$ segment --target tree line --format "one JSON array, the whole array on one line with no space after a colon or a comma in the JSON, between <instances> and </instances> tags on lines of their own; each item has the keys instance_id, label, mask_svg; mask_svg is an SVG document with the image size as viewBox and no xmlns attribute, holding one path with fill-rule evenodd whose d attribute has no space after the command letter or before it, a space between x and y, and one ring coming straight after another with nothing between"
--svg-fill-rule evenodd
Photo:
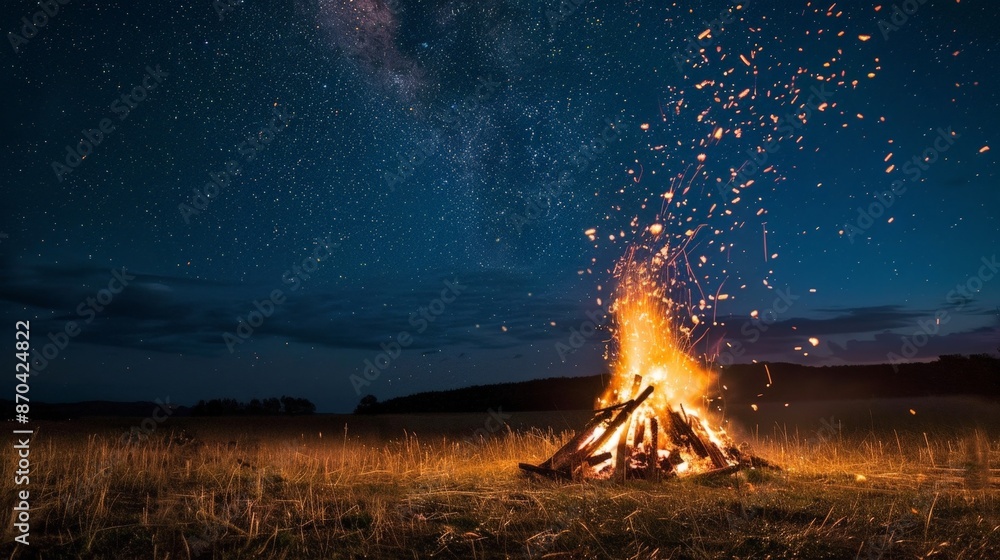
<instances>
[{"instance_id":1,"label":"tree line","mask_svg":"<svg viewBox=\"0 0 1000 560\"><path fill-rule=\"evenodd\" d=\"M229 398L219 398L208 400L201 400L191 408L191 416L263 416L272 415L306 415L315 413L316 406L308 399L283 396L279 398L251 399L248 403Z\"/></svg>"}]
</instances>

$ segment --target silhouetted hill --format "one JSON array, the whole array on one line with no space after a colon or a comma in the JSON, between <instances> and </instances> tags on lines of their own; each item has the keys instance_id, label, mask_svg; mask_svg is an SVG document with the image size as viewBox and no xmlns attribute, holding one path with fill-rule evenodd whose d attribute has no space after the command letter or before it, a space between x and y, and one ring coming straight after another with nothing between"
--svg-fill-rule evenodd
<instances>
[{"instance_id":1,"label":"silhouetted hill","mask_svg":"<svg viewBox=\"0 0 1000 560\"><path fill-rule=\"evenodd\" d=\"M946 355L933 362L900 364L896 370L889 364L812 367L786 363L753 364L738 364L726 368L720 377L720 385L727 387L722 393L729 402L748 403L757 400L771 401L824 400L962 395L970 395L1000 398L1000 359L987 355L960 356ZM767 387L769 369L771 386Z\"/></svg>"},{"instance_id":2,"label":"silhouetted hill","mask_svg":"<svg viewBox=\"0 0 1000 560\"><path fill-rule=\"evenodd\" d=\"M366 408L364 399L355 413L483 412L492 409L502 408L504 412L538 410L571 410L592 409L607 380L605 376L596 375L587 377L561 378L550 378L520 382L475 386L445 391L426 392L391 399L384 402L376 402Z\"/></svg>"},{"instance_id":3,"label":"silhouetted hill","mask_svg":"<svg viewBox=\"0 0 1000 560\"><path fill-rule=\"evenodd\" d=\"M891 364L828 366L819 367L785 363L739 364L723 368L712 396L722 395L729 404L778 401L787 402L849 399L965 395L1000 398L1000 359L986 355L942 356L935 362L902 364L895 371ZM585 377L551 378L521 382L476 386L452 390L420 393L380 402L368 395L355 410L356 414L455 412L479 412L501 408L505 412L537 410L569 410L592 409L596 399L602 392L609 377L605 374Z\"/></svg>"}]
</instances>

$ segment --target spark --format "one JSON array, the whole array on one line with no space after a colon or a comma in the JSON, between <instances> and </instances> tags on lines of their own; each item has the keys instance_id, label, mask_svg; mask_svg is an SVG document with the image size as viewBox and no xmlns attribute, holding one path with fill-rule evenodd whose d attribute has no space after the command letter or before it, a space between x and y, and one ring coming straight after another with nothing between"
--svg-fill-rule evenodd
<instances>
[{"instance_id":1,"label":"spark","mask_svg":"<svg viewBox=\"0 0 1000 560\"><path fill-rule=\"evenodd\" d=\"M767 239L767 235L766 222L762 223L763 233L763 241L764 261L767 262L768 260Z\"/></svg>"}]
</instances>

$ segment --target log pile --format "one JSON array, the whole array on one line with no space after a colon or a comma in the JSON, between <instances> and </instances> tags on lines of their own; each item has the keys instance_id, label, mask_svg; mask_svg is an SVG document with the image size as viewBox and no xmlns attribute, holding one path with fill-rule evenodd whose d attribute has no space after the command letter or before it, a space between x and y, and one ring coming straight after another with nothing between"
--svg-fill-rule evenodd
<instances>
[{"instance_id":1,"label":"log pile","mask_svg":"<svg viewBox=\"0 0 1000 560\"><path fill-rule=\"evenodd\" d=\"M527 472L559 479L578 480L586 476L613 477L623 480L632 479L648 479L655 480L689 474L708 475L728 474L744 468L770 467L777 468L760 458L746 454L730 443L717 443L696 416L687 413L682 406L664 411L658 416L638 418L634 413L655 390L653 386L648 386L641 392L636 391L641 385L641 377L637 376L633 392L635 397L610 407L599 409L583 429L548 459L539 465L520 463L518 467ZM619 441L612 447L615 453L608 451L608 442L617 432Z\"/></svg>"}]
</instances>

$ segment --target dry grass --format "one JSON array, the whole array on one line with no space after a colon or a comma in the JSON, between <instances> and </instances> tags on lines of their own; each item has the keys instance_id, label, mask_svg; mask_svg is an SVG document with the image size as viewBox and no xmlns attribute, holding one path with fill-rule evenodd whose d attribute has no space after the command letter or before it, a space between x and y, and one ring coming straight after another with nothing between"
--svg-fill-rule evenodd
<instances>
[{"instance_id":1,"label":"dry grass","mask_svg":"<svg viewBox=\"0 0 1000 560\"><path fill-rule=\"evenodd\" d=\"M1000 548L1000 486L996 469L1000 464L996 407L991 426L973 419L965 426L927 419L908 428L847 429L818 443L796 435L796 427L785 424L742 436L757 453L785 467L782 472L749 471L721 479L622 484L604 481L563 483L525 478L515 466L520 461L541 461L567 439L568 433L538 428L548 420L574 423L587 413L567 418L519 413L529 426L474 443L462 439L484 417L472 415L367 418L333 417L262 419L171 419L145 444L119 442L120 427L115 421L43 424L32 449L32 547L14 547L9 523L2 553L11 557L78 558L763 558L995 558ZM2 495L8 504L14 493L12 461L4 461ZM184 428L198 439L182 445L168 439ZM801 424L818 424L818 414Z\"/></svg>"}]
</instances>

